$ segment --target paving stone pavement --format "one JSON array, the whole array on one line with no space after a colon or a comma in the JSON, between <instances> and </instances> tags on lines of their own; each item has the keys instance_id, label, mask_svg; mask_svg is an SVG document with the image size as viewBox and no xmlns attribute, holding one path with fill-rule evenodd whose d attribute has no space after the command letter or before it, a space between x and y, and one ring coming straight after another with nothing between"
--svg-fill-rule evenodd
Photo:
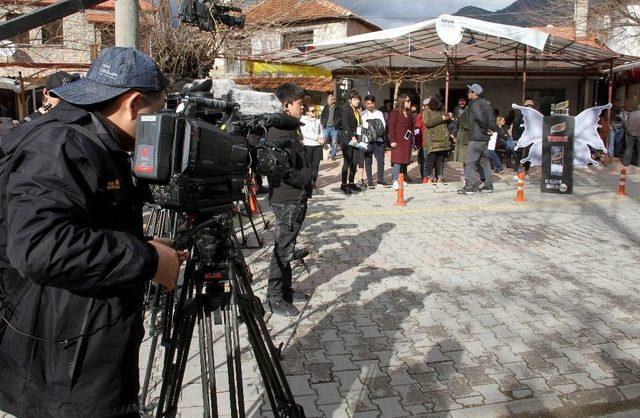
<instances>
[{"instance_id":1,"label":"paving stone pavement","mask_svg":"<svg viewBox=\"0 0 640 418\"><path fill-rule=\"evenodd\" d=\"M514 203L515 185L509 174L496 178L496 193L461 197L455 193L457 182L444 185L410 184L406 190L407 208L393 207L394 191L381 187L346 198L337 189L339 162L325 161L321 167L321 192L310 201L309 212L298 244L313 251L307 261L309 274L300 265L294 268L295 286L313 294L299 318L266 317L275 344L283 343L283 366L294 394L308 417L429 416L455 417L546 416L640 416L640 309L638 261L640 254L640 174L632 167L627 182L629 197L615 196L620 165L576 170L575 194L568 196L540 194L536 168L525 190L526 203ZM245 383L250 384L246 404L250 416L270 416L270 406L262 396L259 374L247 352ZM256 279L254 290L261 298L265 296L268 262L274 233L267 231L265 248L246 252ZM192 349L193 365L181 404L182 417L202 415L196 350ZM449 177L457 180L461 167L448 162Z\"/></svg>"},{"instance_id":2,"label":"paving stone pavement","mask_svg":"<svg viewBox=\"0 0 640 418\"><path fill-rule=\"evenodd\" d=\"M410 184L406 190L407 208L394 208L395 195L391 189L381 187L347 198L338 192L339 162L325 161L321 167L321 192L310 201L308 215L298 243L313 251L307 262L310 272L297 265L294 269L295 287L312 293L312 299L301 307L300 318L265 316L275 344L283 343L283 365L293 392L308 417L369 417L422 416L445 417L560 416L640 417L640 277L637 264L640 256L640 175L635 167L629 170L627 182L628 197L615 196L620 165L576 170L575 194L568 196L540 194L536 168L525 189L526 203L516 204L512 175L497 176L493 195L457 196L457 182L444 185ZM270 407L262 392L261 379L243 333L245 401L248 416L270 416ZM197 342L193 341L179 413L182 417L203 416ZM245 252L255 278L254 291L264 299L273 232L267 230L265 248ZM221 413L228 415L224 367L220 360L217 376ZM157 396L161 362L159 357L155 365L151 401ZM461 166L447 163L448 179L458 180ZM141 366L145 364L150 342L148 337L142 347ZM219 334L214 350L223 353ZM416 166L409 173L417 179Z\"/></svg>"}]
</instances>

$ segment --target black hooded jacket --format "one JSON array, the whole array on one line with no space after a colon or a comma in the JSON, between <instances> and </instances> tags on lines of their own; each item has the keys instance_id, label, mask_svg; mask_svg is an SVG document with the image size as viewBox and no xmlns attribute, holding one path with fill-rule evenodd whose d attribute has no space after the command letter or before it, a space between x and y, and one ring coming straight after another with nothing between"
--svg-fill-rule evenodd
<instances>
[{"instance_id":1,"label":"black hooded jacket","mask_svg":"<svg viewBox=\"0 0 640 418\"><path fill-rule=\"evenodd\" d=\"M272 127L267 131L266 140L276 145L287 153L289 157L289 169L287 174L281 179L273 178L269 177L269 199L270 203L283 204L288 204L305 203L310 194L312 181L311 170L307 160L298 127L286 129Z\"/></svg>"},{"instance_id":2,"label":"black hooded jacket","mask_svg":"<svg viewBox=\"0 0 640 418\"><path fill-rule=\"evenodd\" d=\"M145 283L153 277L157 268L157 253L143 238L141 209L143 190L132 182L129 155L119 147L116 132L103 117L63 102L44 116L20 127L2 140L1 147L5 153L12 154L15 167L11 170L0 209L0 276L0 294L5 303L4 313L13 328L36 337L27 337L8 327L0 327L0 409L21 417L111 417L132 413L138 409L138 353L143 334L142 307ZM98 135L103 147L66 125L78 123Z\"/></svg>"}]
</instances>

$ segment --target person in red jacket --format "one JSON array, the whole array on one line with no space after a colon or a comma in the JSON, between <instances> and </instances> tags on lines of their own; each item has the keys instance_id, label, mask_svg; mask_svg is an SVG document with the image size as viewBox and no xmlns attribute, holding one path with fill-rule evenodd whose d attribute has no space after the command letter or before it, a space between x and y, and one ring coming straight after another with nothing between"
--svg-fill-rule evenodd
<instances>
[{"instance_id":1,"label":"person in red jacket","mask_svg":"<svg viewBox=\"0 0 640 418\"><path fill-rule=\"evenodd\" d=\"M421 111L418 111L417 106L412 104L411 110L414 116L414 149L418 149L418 164L420 171L420 181L425 177L424 174L425 165L424 154L422 151L423 145L423 137L426 129L424 124L422 120L422 115Z\"/></svg>"},{"instance_id":2,"label":"person in red jacket","mask_svg":"<svg viewBox=\"0 0 640 418\"><path fill-rule=\"evenodd\" d=\"M413 133L414 120L413 115L410 109L411 103L408 95L403 93L398 96L397 101L397 107L389 114L389 141L392 149L391 156L391 162L393 166L393 185L394 189L398 189L398 177L400 172L406 174L407 170L407 166L411 160L411 156Z\"/></svg>"}]
</instances>

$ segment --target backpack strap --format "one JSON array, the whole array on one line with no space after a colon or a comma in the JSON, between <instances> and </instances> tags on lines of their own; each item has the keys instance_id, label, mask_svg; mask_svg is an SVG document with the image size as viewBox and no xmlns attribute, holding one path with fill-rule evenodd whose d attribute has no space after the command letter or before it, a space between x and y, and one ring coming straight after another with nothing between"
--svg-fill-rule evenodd
<instances>
[{"instance_id":1,"label":"backpack strap","mask_svg":"<svg viewBox=\"0 0 640 418\"><path fill-rule=\"evenodd\" d=\"M95 144L107 152L107 149L103 143L95 133L83 126L76 124L66 124L70 127L82 135L90 140Z\"/></svg>"}]
</instances>

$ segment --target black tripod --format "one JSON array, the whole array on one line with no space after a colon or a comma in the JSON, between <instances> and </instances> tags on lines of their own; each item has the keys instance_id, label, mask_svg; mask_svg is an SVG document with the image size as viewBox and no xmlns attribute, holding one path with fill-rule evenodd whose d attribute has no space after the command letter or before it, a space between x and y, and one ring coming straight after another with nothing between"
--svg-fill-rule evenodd
<instances>
[{"instance_id":1,"label":"black tripod","mask_svg":"<svg viewBox=\"0 0 640 418\"><path fill-rule=\"evenodd\" d=\"M303 408L295 402L279 360L279 352L274 346L263 318L264 312L261 302L253 293L251 287L251 276L233 232L233 224L230 212L226 207L223 214L219 212L196 226L183 236L176 240L175 248L192 248L192 258L187 262L182 289L174 309L175 313L169 346L166 352L162 383L156 417L175 417L194 328L198 326L204 417L218 417L213 325L223 325L231 413L233 417L245 417L240 350L238 314L247 328L249 338L273 412L276 417L304 417Z\"/></svg>"}]
</instances>

